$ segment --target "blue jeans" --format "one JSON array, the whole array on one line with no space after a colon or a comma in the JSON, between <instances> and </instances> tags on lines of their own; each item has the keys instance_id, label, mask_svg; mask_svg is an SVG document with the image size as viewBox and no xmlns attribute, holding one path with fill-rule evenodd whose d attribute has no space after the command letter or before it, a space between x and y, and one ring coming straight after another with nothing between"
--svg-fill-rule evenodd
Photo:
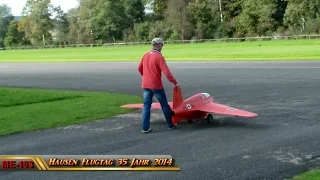
<instances>
[{"instance_id":1,"label":"blue jeans","mask_svg":"<svg viewBox=\"0 0 320 180\"><path fill-rule=\"evenodd\" d=\"M173 126L171 112L171 108L168 103L164 89L143 89L143 97L144 101L143 114L142 126L142 130L148 130L150 127L150 119L151 107L153 95L155 95L157 98L162 108L163 113L166 119L168 126L171 127Z\"/></svg>"}]
</instances>

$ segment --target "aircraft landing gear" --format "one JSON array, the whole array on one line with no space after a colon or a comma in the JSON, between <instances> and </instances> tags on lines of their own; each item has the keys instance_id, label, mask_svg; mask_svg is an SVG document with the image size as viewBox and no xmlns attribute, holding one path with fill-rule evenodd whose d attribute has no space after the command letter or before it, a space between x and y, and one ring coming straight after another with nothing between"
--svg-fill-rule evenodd
<instances>
[{"instance_id":1,"label":"aircraft landing gear","mask_svg":"<svg viewBox=\"0 0 320 180\"><path fill-rule=\"evenodd\" d=\"M208 114L207 119L206 117L207 123L212 124L214 120L213 117L213 115L212 114Z\"/></svg>"},{"instance_id":2,"label":"aircraft landing gear","mask_svg":"<svg viewBox=\"0 0 320 180\"><path fill-rule=\"evenodd\" d=\"M193 124L194 122L194 120L188 120L189 125L190 124Z\"/></svg>"}]
</instances>

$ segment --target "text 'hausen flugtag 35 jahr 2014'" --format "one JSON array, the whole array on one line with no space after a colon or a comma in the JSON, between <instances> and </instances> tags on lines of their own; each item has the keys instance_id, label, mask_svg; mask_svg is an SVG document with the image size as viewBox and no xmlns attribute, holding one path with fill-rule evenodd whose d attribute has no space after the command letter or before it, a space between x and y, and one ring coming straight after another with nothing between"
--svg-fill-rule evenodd
<instances>
[{"instance_id":1,"label":"text 'hausen flugtag 35 jahr 2014'","mask_svg":"<svg viewBox=\"0 0 320 180\"><path fill-rule=\"evenodd\" d=\"M36 155L25 156L8 155L6 156L0 156L0 170L3 171L92 171L96 170L105 171L126 171L130 170L135 171L180 171L180 169L175 163L175 159L170 155L82 155Z\"/></svg>"}]
</instances>

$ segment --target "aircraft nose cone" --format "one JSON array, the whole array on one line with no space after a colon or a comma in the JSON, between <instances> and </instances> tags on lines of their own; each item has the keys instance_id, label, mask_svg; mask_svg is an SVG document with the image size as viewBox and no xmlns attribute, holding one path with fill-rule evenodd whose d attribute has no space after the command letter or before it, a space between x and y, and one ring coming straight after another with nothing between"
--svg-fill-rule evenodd
<instances>
[{"instance_id":1,"label":"aircraft nose cone","mask_svg":"<svg viewBox=\"0 0 320 180\"><path fill-rule=\"evenodd\" d=\"M258 116L258 114L251 112L245 112L241 113L243 116L250 117L254 117Z\"/></svg>"}]
</instances>

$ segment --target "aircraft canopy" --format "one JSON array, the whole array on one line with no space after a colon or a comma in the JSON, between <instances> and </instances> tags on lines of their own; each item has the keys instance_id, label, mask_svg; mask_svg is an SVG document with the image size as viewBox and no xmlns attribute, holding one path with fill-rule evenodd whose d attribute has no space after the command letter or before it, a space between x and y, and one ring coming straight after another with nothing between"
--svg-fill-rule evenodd
<instances>
[{"instance_id":1,"label":"aircraft canopy","mask_svg":"<svg viewBox=\"0 0 320 180\"><path fill-rule=\"evenodd\" d=\"M210 94L206 93L200 93L207 99L211 97Z\"/></svg>"}]
</instances>

